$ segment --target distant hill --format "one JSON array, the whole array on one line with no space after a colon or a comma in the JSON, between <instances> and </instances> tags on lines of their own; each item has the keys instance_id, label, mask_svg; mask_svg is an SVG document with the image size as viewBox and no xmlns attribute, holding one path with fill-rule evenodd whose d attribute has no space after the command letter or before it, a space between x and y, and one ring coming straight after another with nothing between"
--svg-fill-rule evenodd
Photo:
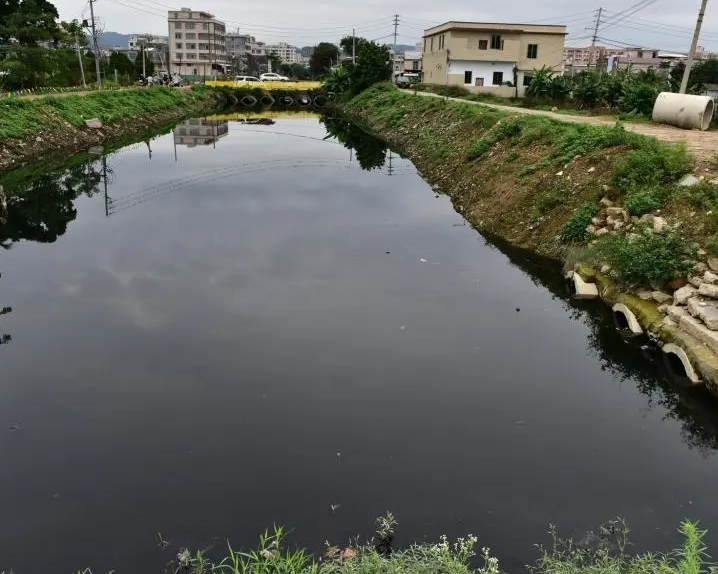
<instances>
[{"instance_id":1,"label":"distant hill","mask_svg":"<svg viewBox=\"0 0 718 574\"><path fill-rule=\"evenodd\" d=\"M103 32L99 39L100 48L111 48L117 46L127 48L129 40L130 34L122 34L114 32Z\"/></svg>"},{"instance_id":2,"label":"distant hill","mask_svg":"<svg viewBox=\"0 0 718 574\"><path fill-rule=\"evenodd\" d=\"M401 44L397 44L397 51L402 52L412 51L416 51L416 45L414 44L409 45Z\"/></svg>"}]
</instances>

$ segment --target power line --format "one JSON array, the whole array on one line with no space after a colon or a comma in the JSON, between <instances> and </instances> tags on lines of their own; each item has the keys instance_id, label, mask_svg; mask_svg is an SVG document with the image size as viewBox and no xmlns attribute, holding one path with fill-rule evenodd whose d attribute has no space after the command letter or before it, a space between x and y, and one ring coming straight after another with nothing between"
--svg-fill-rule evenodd
<instances>
[{"instance_id":1,"label":"power line","mask_svg":"<svg viewBox=\"0 0 718 574\"><path fill-rule=\"evenodd\" d=\"M614 26L633 15L640 11L657 2L659 0L641 0L641 1L625 10L621 12L611 21L607 21L604 29Z\"/></svg>"}]
</instances>

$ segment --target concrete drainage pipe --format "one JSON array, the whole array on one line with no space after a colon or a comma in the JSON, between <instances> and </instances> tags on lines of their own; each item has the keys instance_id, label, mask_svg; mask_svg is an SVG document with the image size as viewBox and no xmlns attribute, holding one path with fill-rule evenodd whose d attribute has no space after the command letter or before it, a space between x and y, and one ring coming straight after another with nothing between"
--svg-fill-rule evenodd
<instances>
[{"instance_id":1,"label":"concrete drainage pipe","mask_svg":"<svg viewBox=\"0 0 718 574\"><path fill-rule=\"evenodd\" d=\"M674 126L686 129L708 130L714 111L714 101L708 96L702 96L663 92L658 97L654 105L653 118L655 122Z\"/></svg>"},{"instance_id":2,"label":"concrete drainage pipe","mask_svg":"<svg viewBox=\"0 0 718 574\"><path fill-rule=\"evenodd\" d=\"M634 336L641 335L643 331L634 313L623 304L620 303L613 306L612 310L614 315L614 320L617 327L620 331Z\"/></svg>"},{"instance_id":3,"label":"concrete drainage pipe","mask_svg":"<svg viewBox=\"0 0 718 574\"><path fill-rule=\"evenodd\" d=\"M674 344L669 343L663 346L663 350L667 365L671 373L681 378L687 378L694 384L701 383L700 378L691 364L687 355L683 349Z\"/></svg>"},{"instance_id":4,"label":"concrete drainage pipe","mask_svg":"<svg viewBox=\"0 0 718 574\"><path fill-rule=\"evenodd\" d=\"M599 297L598 289L595 283L586 283L579 274L575 272L571 272L566 275L567 287L574 298L579 299L593 299Z\"/></svg>"}]
</instances>

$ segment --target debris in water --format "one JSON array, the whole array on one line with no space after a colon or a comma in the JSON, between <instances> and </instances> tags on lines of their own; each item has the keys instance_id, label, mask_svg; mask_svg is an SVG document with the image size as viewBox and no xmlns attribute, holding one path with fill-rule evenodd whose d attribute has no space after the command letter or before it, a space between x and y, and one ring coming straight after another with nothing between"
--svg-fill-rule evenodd
<instances>
[{"instance_id":1,"label":"debris in water","mask_svg":"<svg viewBox=\"0 0 718 574\"><path fill-rule=\"evenodd\" d=\"M516 310L517 313L520 312L520 308L517 307Z\"/></svg>"},{"instance_id":2,"label":"debris in water","mask_svg":"<svg viewBox=\"0 0 718 574\"><path fill-rule=\"evenodd\" d=\"M343 552L341 557L345 560L349 559L355 556L356 555L356 551L350 548L346 548Z\"/></svg>"},{"instance_id":3,"label":"debris in water","mask_svg":"<svg viewBox=\"0 0 718 574\"><path fill-rule=\"evenodd\" d=\"M160 532L158 532L157 535L157 547L163 550L167 548L170 544L167 540L165 540Z\"/></svg>"},{"instance_id":4,"label":"debris in water","mask_svg":"<svg viewBox=\"0 0 718 574\"><path fill-rule=\"evenodd\" d=\"M389 251L384 252L387 254L388 254L392 253Z\"/></svg>"},{"instance_id":5,"label":"debris in water","mask_svg":"<svg viewBox=\"0 0 718 574\"><path fill-rule=\"evenodd\" d=\"M428 260L424 258L421 258L420 261L423 262L427 262Z\"/></svg>"},{"instance_id":6,"label":"debris in water","mask_svg":"<svg viewBox=\"0 0 718 574\"><path fill-rule=\"evenodd\" d=\"M9 429L12 432L16 432L22 430L20 425L18 424L14 424L10 426Z\"/></svg>"},{"instance_id":7,"label":"debris in water","mask_svg":"<svg viewBox=\"0 0 718 574\"><path fill-rule=\"evenodd\" d=\"M401 326L400 329L401 330L403 331L407 329L407 327L405 326Z\"/></svg>"},{"instance_id":8,"label":"debris in water","mask_svg":"<svg viewBox=\"0 0 718 574\"><path fill-rule=\"evenodd\" d=\"M341 504L330 504L330 508L333 514L334 513L341 507Z\"/></svg>"},{"instance_id":9,"label":"debris in water","mask_svg":"<svg viewBox=\"0 0 718 574\"><path fill-rule=\"evenodd\" d=\"M525 426L525 423L526 422L518 420L520 421L515 421L515 425L518 426Z\"/></svg>"},{"instance_id":10,"label":"debris in water","mask_svg":"<svg viewBox=\"0 0 718 574\"><path fill-rule=\"evenodd\" d=\"M337 460L340 460L341 458L341 453L339 450L336 454Z\"/></svg>"}]
</instances>

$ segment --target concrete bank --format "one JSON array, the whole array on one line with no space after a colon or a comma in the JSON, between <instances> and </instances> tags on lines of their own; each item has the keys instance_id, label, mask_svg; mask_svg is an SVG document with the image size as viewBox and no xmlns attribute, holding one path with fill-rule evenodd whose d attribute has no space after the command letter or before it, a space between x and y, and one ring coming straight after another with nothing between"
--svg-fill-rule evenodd
<instances>
[{"instance_id":1,"label":"concrete bank","mask_svg":"<svg viewBox=\"0 0 718 574\"><path fill-rule=\"evenodd\" d=\"M718 272L718 260L699 247L706 247L718 256L718 246L710 242L718 227L718 217L713 217L713 201L718 215L718 165L690 155L685 148L670 146L614 126L594 126L560 121L544 116L404 93L387 86L377 86L361 94L344 107L350 117L411 159L435 192L449 195L456 209L481 231L496 236L510 244L564 263L571 284L581 298L600 298L613 309L617 327L625 336L646 335L663 347L666 361L684 384L704 384L718 396Z\"/></svg>"}]
</instances>

